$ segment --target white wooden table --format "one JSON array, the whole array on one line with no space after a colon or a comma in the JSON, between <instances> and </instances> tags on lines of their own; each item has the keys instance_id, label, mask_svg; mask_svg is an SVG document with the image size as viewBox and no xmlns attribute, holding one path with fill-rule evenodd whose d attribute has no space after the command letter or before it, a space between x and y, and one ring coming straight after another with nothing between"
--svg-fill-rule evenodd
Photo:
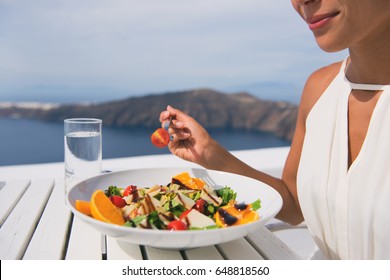
<instances>
[{"instance_id":1,"label":"white wooden table","mask_svg":"<svg viewBox=\"0 0 390 280\"><path fill-rule=\"evenodd\" d=\"M63 174L63 167L60 163L51 165L31 166L9 168L0 168L0 196L0 260L27 259L50 260L54 259L99 260L106 257L102 255L102 245L104 245L107 259L112 260L163 260L187 260L204 260L208 259L217 260L229 259L238 260L275 259L300 259L294 252L274 234L264 227L260 230L243 238L222 244L187 250L166 250L126 243L119 241L110 237L106 237L106 243L102 244L102 237L99 232L75 217L65 205L64 196L63 178L57 174ZM155 167L150 163L155 162L156 157L137 159L133 158L112 160L105 161L107 167L130 166L136 162L139 167ZM27 175L32 169L41 176ZM172 165L178 164L173 160ZM161 155L159 159L166 157Z\"/></svg>"}]
</instances>

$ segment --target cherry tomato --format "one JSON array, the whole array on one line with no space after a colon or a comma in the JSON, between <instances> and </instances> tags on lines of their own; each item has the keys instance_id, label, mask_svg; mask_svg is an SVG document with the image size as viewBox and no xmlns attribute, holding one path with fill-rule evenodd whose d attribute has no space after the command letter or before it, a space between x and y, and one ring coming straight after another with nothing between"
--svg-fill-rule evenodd
<instances>
[{"instance_id":1,"label":"cherry tomato","mask_svg":"<svg viewBox=\"0 0 390 280\"><path fill-rule=\"evenodd\" d=\"M158 128L156 131L155 130L151 136L151 142L156 146L160 148L162 148L166 147L169 143L170 142L170 138L169 134L166 130L162 128Z\"/></svg>"},{"instance_id":2,"label":"cherry tomato","mask_svg":"<svg viewBox=\"0 0 390 280\"><path fill-rule=\"evenodd\" d=\"M188 209L188 210L183 211L179 218L181 220L183 220L188 214L192 209Z\"/></svg>"},{"instance_id":3,"label":"cherry tomato","mask_svg":"<svg viewBox=\"0 0 390 280\"><path fill-rule=\"evenodd\" d=\"M175 220L171 222L167 225L168 230L173 230L171 231L180 230L187 230L187 225L183 222L179 220Z\"/></svg>"},{"instance_id":4,"label":"cherry tomato","mask_svg":"<svg viewBox=\"0 0 390 280\"><path fill-rule=\"evenodd\" d=\"M133 185L129 185L128 188L127 186L123 193L123 196L127 196L131 194L135 191L136 191L137 187Z\"/></svg>"},{"instance_id":5,"label":"cherry tomato","mask_svg":"<svg viewBox=\"0 0 390 280\"><path fill-rule=\"evenodd\" d=\"M121 208L127 205L126 201L120 196L118 195L114 195L109 197L112 203L117 207Z\"/></svg>"},{"instance_id":6,"label":"cherry tomato","mask_svg":"<svg viewBox=\"0 0 390 280\"><path fill-rule=\"evenodd\" d=\"M201 213L204 213L205 211L205 207L207 206L207 202L203 199L197 199L199 200L195 201L195 205L192 207L197 210Z\"/></svg>"}]
</instances>

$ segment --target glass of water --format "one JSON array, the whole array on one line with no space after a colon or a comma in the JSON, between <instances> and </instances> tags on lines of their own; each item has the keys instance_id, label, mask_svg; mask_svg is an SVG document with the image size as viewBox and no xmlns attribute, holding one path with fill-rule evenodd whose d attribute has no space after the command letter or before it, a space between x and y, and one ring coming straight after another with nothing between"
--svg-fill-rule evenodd
<instances>
[{"instance_id":1,"label":"glass of water","mask_svg":"<svg viewBox=\"0 0 390 280\"><path fill-rule=\"evenodd\" d=\"M93 118L73 118L64 120L64 151L65 173L65 196L70 188L79 182L93 176L99 175L101 171L102 153L102 120Z\"/></svg>"}]
</instances>

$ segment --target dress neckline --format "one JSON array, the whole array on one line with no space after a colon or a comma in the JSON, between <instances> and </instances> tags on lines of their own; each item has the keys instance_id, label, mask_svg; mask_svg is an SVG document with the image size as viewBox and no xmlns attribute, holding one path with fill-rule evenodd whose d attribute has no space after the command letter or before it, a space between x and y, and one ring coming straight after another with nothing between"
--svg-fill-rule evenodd
<instances>
[{"instance_id":1,"label":"dress neckline","mask_svg":"<svg viewBox=\"0 0 390 280\"><path fill-rule=\"evenodd\" d=\"M349 84L350 88L354 90L376 91L386 90L390 90L390 85L386 85L370 84L366 84L354 83L350 81L349 80L346 75L346 73L348 57L343 60L343 61L341 69L342 73L343 73L344 81Z\"/></svg>"}]
</instances>

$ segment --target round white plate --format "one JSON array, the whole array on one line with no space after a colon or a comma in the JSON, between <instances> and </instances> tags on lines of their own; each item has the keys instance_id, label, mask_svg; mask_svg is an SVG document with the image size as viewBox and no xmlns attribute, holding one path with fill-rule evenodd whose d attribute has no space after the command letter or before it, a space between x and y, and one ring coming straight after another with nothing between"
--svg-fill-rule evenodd
<instances>
[{"instance_id":1,"label":"round white plate","mask_svg":"<svg viewBox=\"0 0 390 280\"><path fill-rule=\"evenodd\" d=\"M280 211L282 204L282 198L273 188L259 181L246 177L230 173L189 167L185 168L163 168L137 169L114 172L94 177L86 180L76 185L69 191L66 199L69 207L76 217L87 223L102 233L115 238L128 242L143 245L147 245L160 248L175 249L183 249L213 245L226 242L237 239L257 230L276 215ZM129 185L135 185L140 188L151 187L157 184L162 185L166 185L171 181L172 177L184 171L188 172L193 177L201 178L209 185L216 189L228 186L232 188L237 194L237 203L251 203L258 199L261 201L261 207L258 211L260 219L254 222L248 224L208 230L180 231L171 231L135 228L120 226L99 221L81 213L75 209L75 201L76 199L89 201L93 192L98 189L106 190L110 185L126 188Z\"/></svg>"}]
</instances>

